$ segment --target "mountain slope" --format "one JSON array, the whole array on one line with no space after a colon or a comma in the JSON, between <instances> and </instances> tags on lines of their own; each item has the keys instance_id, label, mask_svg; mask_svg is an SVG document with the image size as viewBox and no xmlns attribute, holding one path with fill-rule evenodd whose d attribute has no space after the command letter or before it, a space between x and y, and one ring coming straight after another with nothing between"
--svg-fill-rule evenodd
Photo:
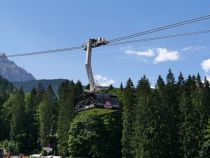
<instances>
[{"instance_id":1,"label":"mountain slope","mask_svg":"<svg viewBox=\"0 0 210 158\"><path fill-rule=\"evenodd\" d=\"M35 80L35 77L22 68L18 66L12 61L9 60L3 52L1 55L0 53L0 75L4 78L8 79L10 81L22 81Z\"/></svg>"}]
</instances>

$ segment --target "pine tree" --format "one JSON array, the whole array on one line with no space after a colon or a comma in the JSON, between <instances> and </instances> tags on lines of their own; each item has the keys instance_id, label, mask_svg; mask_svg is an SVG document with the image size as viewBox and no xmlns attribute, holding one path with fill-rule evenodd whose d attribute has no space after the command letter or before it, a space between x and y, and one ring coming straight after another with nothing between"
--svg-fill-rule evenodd
<instances>
[{"instance_id":1,"label":"pine tree","mask_svg":"<svg viewBox=\"0 0 210 158\"><path fill-rule=\"evenodd\" d=\"M208 120L207 130L206 128L204 135L205 133L204 137L205 139L203 140L205 140L202 146L202 149L200 153L200 158L210 158L210 120Z\"/></svg>"},{"instance_id":2,"label":"pine tree","mask_svg":"<svg viewBox=\"0 0 210 158\"><path fill-rule=\"evenodd\" d=\"M185 80L182 73L180 71L179 77L178 75L178 79L176 83L176 94L178 103L178 105L181 100L182 94L184 92L185 86Z\"/></svg>"},{"instance_id":3,"label":"pine tree","mask_svg":"<svg viewBox=\"0 0 210 158\"><path fill-rule=\"evenodd\" d=\"M43 97L45 93L45 90L41 83L39 83L37 88L36 89L37 93L36 98L37 103L39 104L42 100Z\"/></svg>"},{"instance_id":4,"label":"pine tree","mask_svg":"<svg viewBox=\"0 0 210 158\"><path fill-rule=\"evenodd\" d=\"M198 130L196 122L196 111L193 109L190 97L187 93L188 92L184 92L183 95L182 99L180 103L181 109L181 114L183 119L181 121L182 123L180 127L180 131L181 147L183 154L182 156L186 158L197 157L198 157L198 140L197 138L198 134Z\"/></svg>"},{"instance_id":5,"label":"pine tree","mask_svg":"<svg viewBox=\"0 0 210 158\"><path fill-rule=\"evenodd\" d=\"M76 97L80 96L83 92L83 87L81 82L79 81L78 80L74 86L74 96Z\"/></svg>"},{"instance_id":6,"label":"pine tree","mask_svg":"<svg viewBox=\"0 0 210 158\"><path fill-rule=\"evenodd\" d=\"M121 93L122 92L124 88L123 89L123 85L121 81L120 88Z\"/></svg>"},{"instance_id":7,"label":"pine tree","mask_svg":"<svg viewBox=\"0 0 210 158\"><path fill-rule=\"evenodd\" d=\"M205 122L206 119L205 114L205 99L203 93L203 87L199 76L195 77L196 76L189 76L186 82L185 90L183 94L182 99L180 103L180 112L181 110L180 118L181 126L180 124L180 128L181 148L183 153L183 157L189 158L192 157L198 157L203 143L203 137L206 123Z\"/></svg>"},{"instance_id":8,"label":"pine tree","mask_svg":"<svg viewBox=\"0 0 210 158\"><path fill-rule=\"evenodd\" d=\"M206 101L207 102L205 103L210 103L210 84L206 77L204 79L204 84L203 85L204 89L204 93ZM210 118L210 106L207 104L206 105L206 109L207 117Z\"/></svg>"},{"instance_id":9,"label":"pine tree","mask_svg":"<svg viewBox=\"0 0 210 158\"><path fill-rule=\"evenodd\" d=\"M159 154L157 151L157 157L164 158L170 157L169 156L170 153L168 152L169 148L169 140L168 138L170 134L169 132L168 125L169 124L168 119L170 114L168 112L167 94L166 91L166 85L162 77L160 75L157 80L156 87L154 92L156 100L156 121L159 122L157 128L157 132L156 130L157 135L156 136L159 141L158 142L159 146L157 147L159 151Z\"/></svg>"},{"instance_id":10,"label":"pine tree","mask_svg":"<svg viewBox=\"0 0 210 158\"><path fill-rule=\"evenodd\" d=\"M167 115L166 119L166 123L168 130L167 134L166 139L168 142L168 146L166 149L166 153L170 154L167 156L176 158L180 157L179 152L180 154L179 148L180 150L179 137L179 108L178 99L176 94L177 88L175 82L176 82L175 79L174 75L171 70L170 68L166 78L165 98L165 99L164 103L166 107L165 112Z\"/></svg>"},{"instance_id":11,"label":"pine tree","mask_svg":"<svg viewBox=\"0 0 210 158\"><path fill-rule=\"evenodd\" d=\"M11 118L9 116L8 118L10 111L9 113L8 108L5 104L5 103L7 104L6 102L9 98L10 97L10 93L12 93L14 89L13 85L7 80L3 78L2 77L1 75L0 78L0 141L7 139L9 139L9 132L10 134L9 123Z\"/></svg>"},{"instance_id":12,"label":"pine tree","mask_svg":"<svg viewBox=\"0 0 210 158\"><path fill-rule=\"evenodd\" d=\"M185 81L182 73L181 71L178 77L177 85L181 87L183 87L185 83Z\"/></svg>"},{"instance_id":13,"label":"pine tree","mask_svg":"<svg viewBox=\"0 0 210 158\"><path fill-rule=\"evenodd\" d=\"M152 90L151 90L149 82L145 75L139 80L137 87L137 103L135 112L134 133L134 139L135 157L152 157L157 156L157 152L158 148L155 138L156 129L155 125L157 120L155 120L156 118L156 104L154 101L154 95L152 95Z\"/></svg>"},{"instance_id":14,"label":"pine tree","mask_svg":"<svg viewBox=\"0 0 210 158\"><path fill-rule=\"evenodd\" d=\"M122 128L123 126L122 135L122 157L128 157L132 158L134 152L133 145L134 147L133 142L134 126L133 128L135 116L134 113L136 100L135 97L135 91L133 83L131 79L130 78L127 82L127 84L123 92L124 92L124 100L123 102L124 104L122 108Z\"/></svg>"},{"instance_id":15,"label":"pine tree","mask_svg":"<svg viewBox=\"0 0 210 158\"><path fill-rule=\"evenodd\" d=\"M10 94L10 96L7 100L2 106L0 110L1 112L0 119L1 123L0 121L1 126L0 131L0 135L1 141L5 140L9 140L10 138L10 125L12 114L12 110L14 103L16 99L15 94Z\"/></svg>"},{"instance_id":16,"label":"pine tree","mask_svg":"<svg viewBox=\"0 0 210 158\"><path fill-rule=\"evenodd\" d=\"M32 153L35 150L39 148L38 139L39 133L38 126L37 113L37 109L39 102L37 99L37 92L35 88L33 88L31 92L27 98L26 101L26 113L27 119L26 134L27 134L25 142L27 143L27 147L26 150L28 154Z\"/></svg>"},{"instance_id":17,"label":"pine tree","mask_svg":"<svg viewBox=\"0 0 210 158\"><path fill-rule=\"evenodd\" d=\"M206 92L203 83L202 83L200 75L198 74L195 79L196 85L196 90L195 88L193 93L192 100L192 104L195 109L197 113L197 118L199 130L198 133L198 139L199 137L198 144L198 152L200 151L204 142L204 132L205 132L208 121L208 110L207 110L209 105L208 101L206 97Z\"/></svg>"},{"instance_id":18,"label":"pine tree","mask_svg":"<svg viewBox=\"0 0 210 158\"><path fill-rule=\"evenodd\" d=\"M155 109L154 120L158 126L156 129L156 139L159 145L157 146L158 150L156 156L158 157L165 158L172 157L176 158L180 157L180 152L179 147L180 149L179 140L179 109L177 95L177 87L175 83L176 83L173 73L172 73L170 69L169 71L166 78L166 83L165 85L164 81L161 76L159 76L157 81L156 88L153 95L155 99L154 102L156 104Z\"/></svg>"},{"instance_id":19,"label":"pine tree","mask_svg":"<svg viewBox=\"0 0 210 158\"><path fill-rule=\"evenodd\" d=\"M61 155L65 157L68 156L68 152L67 147L68 149L68 132L70 123L72 120L75 114L74 113L74 88L72 85L71 86L67 80L66 82L62 83L59 89L59 109L58 113L57 132L57 136L58 142L57 146L59 155ZM78 90L77 93L78 95Z\"/></svg>"},{"instance_id":20,"label":"pine tree","mask_svg":"<svg viewBox=\"0 0 210 158\"><path fill-rule=\"evenodd\" d=\"M26 131L25 129L27 120L26 119L25 106L25 102L24 100L25 98L23 90L22 89L20 90L16 90L14 96L14 100L12 107L12 113L10 127L10 134L11 140L12 140L18 143L19 149L19 151L25 153L26 151L25 152L26 145L25 141L26 135Z\"/></svg>"},{"instance_id":21,"label":"pine tree","mask_svg":"<svg viewBox=\"0 0 210 158\"><path fill-rule=\"evenodd\" d=\"M49 86L43 97L43 98L39 106L39 119L40 137L41 145L42 147L47 146L55 147L55 143L56 121L57 109L56 104L56 98L55 94L54 94L51 86Z\"/></svg>"}]
</instances>

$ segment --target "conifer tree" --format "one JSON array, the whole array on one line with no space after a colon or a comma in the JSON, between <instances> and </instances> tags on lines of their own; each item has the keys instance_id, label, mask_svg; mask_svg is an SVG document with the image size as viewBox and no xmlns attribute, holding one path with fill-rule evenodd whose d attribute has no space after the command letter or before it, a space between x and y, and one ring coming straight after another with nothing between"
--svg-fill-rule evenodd
<instances>
[{"instance_id":1,"label":"conifer tree","mask_svg":"<svg viewBox=\"0 0 210 158\"><path fill-rule=\"evenodd\" d=\"M57 132L58 145L57 146L59 155L66 156L68 156L68 132L70 123L72 120L74 116L74 87L71 85L70 85L68 81L62 83L59 89L59 99L58 103L59 109L58 113Z\"/></svg>"},{"instance_id":2,"label":"conifer tree","mask_svg":"<svg viewBox=\"0 0 210 158\"><path fill-rule=\"evenodd\" d=\"M123 89L123 85L121 81L120 88L121 93L122 92L124 88Z\"/></svg>"},{"instance_id":3,"label":"conifer tree","mask_svg":"<svg viewBox=\"0 0 210 158\"><path fill-rule=\"evenodd\" d=\"M184 77L181 71L178 77L177 84L179 86L184 86L185 82Z\"/></svg>"},{"instance_id":4,"label":"conifer tree","mask_svg":"<svg viewBox=\"0 0 210 158\"><path fill-rule=\"evenodd\" d=\"M27 119L26 134L27 134L25 142L26 142L27 146L26 150L29 154L33 152L34 150L38 149L39 145L38 144L38 139L39 133L38 128L37 111L38 103L39 101L37 99L37 92L35 88L33 88L31 92L27 98L26 101L26 113Z\"/></svg>"},{"instance_id":5,"label":"conifer tree","mask_svg":"<svg viewBox=\"0 0 210 158\"><path fill-rule=\"evenodd\" d=\"M12 106L12 110L11 114L12 114L11 118L10 127L10 134L11 140L12 140L18 143L19 149L19 151L25 153L26 151L25 152L26 145L25 141L26 135L26 131L25 129L27 120L26 118L25 107L25 103L24 99L25 99L24 93L22 89L15 91L14 98Z\"/></svg>"},{"instance_id":6,"label":"conifer tree","mask_svg":"<svg viewBox=\"0 0 210 158\"><path fill-rule=\"evenodd\" d=\"M182 94L184 90L185 84L185 80L182 73L180 71L179 77L178 75L178 79L176 83L177 88L176 91L177 99L179 103L182 96Z\"/></svg>"},{"instance_id":7,"label":"conifer tree","mask_svg":"<svg viewBox=\"0 0 210 158\"><path fill-rule=\"evenodd\" d=\"M182 97L180 104L180 123L181 121L180 128L180 136L182 153L183 153L182 157L190 158L193 157L197 157L199 156L199 152L203 143L203 133L204 129L203 114L199 113L202 111L204 103L202 92L202 90L198 83L200 82L200 80L198 76L197 81L195 76L189 76L187 80L186 81L185 90Z\"/></svg>"},{"instance_id":8,"label":"conifer tree","mask_svg":"<svg viewBox=\"0 0 210 158\"><path fill-rule=\"evenodd\" d=\"M180 101L182 119L181 121L182 123L180 127L180 133L181 145L182 153L183 153L182 157L189 158L194 157L198 157L198 135L198 130L196 122L196 113L195 109L193 109L190 97L187 93L188 92L184 92L183 95L181 102Z\"/></svg>"},{"instance_id":9,"label":"conifer tree","mask_svg":"<svg viewBox=\"0 0 210 158\"><path fill-rule=\"evenodd\" d=\"M160 94L161 95L165 95L163 93L165 89L165 83L162 77L159 75L157 81L155 88L157 89Z\"/></svg>"},{"instance_id":10,"label":"conifer tree","mask_svg":"<svg viewBox=\"0 0 210 158\"><path fill-rule=\"evenodd\" d=\"M51 86L49 86L43 97L43 98L39 106L39 117L40 139L41 145L42 147L47 146L49 146L54 147L55 139L55 135L56 129L55 131L56 125L56 119L57 111L56 102L56 98L55 94L54 94Z\"/></svg>"},{"instance_id":11,"label":"conifer tree","mask_svg":"<svg viewBox=\"0 0 210 158\"><path fill-rule=\"evenodd\" d=\"M83 92L83 87L81 82L79 81L77 81L74 87L74 96L76 97L80 96Z\"/></svg>"},{"instance_id":12,"label":"conifer tree","mask_svg":"<svg viewBox=\"0 0 210 158\"><path fill-rule=\"evenodd\" d=\"M207 104L210 103L210 84L206 77L205 76L203 85L204 89L204 93L207 105L206 103L206 109L207 117L210 118L210 106Z\"/></svg>"},{"instance_id":13,"label":"conifer tree","mask_svg":"<svg viewBox=\"0 0 210 158\"><path fill-rule=\"evenodd\" d=\"M154 155L156 151L154 137L154 131L156 130L153 123L156 121L154 117L155 117L155 106L157 106L153 103L154 99L152 95L152 90L151 90L149 82L145 75L139 80L137 87L137 103L135 109L134 133L133 142L134 140L134 149L135 149L134 153L135 157L154 157Z\"/></svg>"},{"instance_id":14,"label":"conifer tree","mask_svg":"<svg viewBox=\"0 0 210 158\"><path fill-rule=\"evenodd\" d=\"M204 142L202 146L202 149L200 153L200 158L210 158L210 120L208 120L208 124L204 134Z\"/></svg>"},{"instance_id":15,"label":"conifer tree","mask_svg":"<svg viewBox=\"0 0 210 158\"><path fill-rule=\"evenodd\" d=\"M10 114L9 106L5 105L8 104L7 100L12 100L8 98L10 97L10 95L13 91L14 87L13 86L9 81L5 79L0 76L0 141L7 139L9 139L9 133L10 129L9 131L10 122L9 124L11 117L8 117Z\"/></svg>"},{"instance_id":16,"label":"conifer tree","mask_svg":"<svg viewBox=\"0 0 210 158\"><path fill-rule=\"evenodd\" d=\"M7 100L1 107L0 112L1 110L0 121L1 121L0 124L1 125L0 132L0 139L1 141L5 140L9 140L10 138L10 124L12 115L12 111L13 105L16 99L15 94L10 94L10 96Z\"/></svg>"},{"instance_id":17,"label":"conifer tree","mask_svg":"<svg viewBox=\"0 0 210 158\"><path fill-rule=\"evenodd\" d=\"M42 100L43 97L45 93L45 90L41 83L39 83L37 88L36 89L37 93L36 98L37 103L39 104Z\"/></svg>"},{"instance_id":18,"label":"conifer tree","mask_svg":"<svg viewBox=\"0 0 210 158\"><path fill-rule=\"evenodd\" d=\"M198 74L195 79L196 84L196 88L194 90L192 98L192 103L193 107L195 110L197 114L197 119L198 125L197 127L199 128L198 135L199 136L197 136L199 140L198 141L198 152L200 151L204 142L204 132L205 132L208 121L208 107L209 105L208 100L207 100L203 83L202 83L200 75Z\"/></svg>"},{"instance_id":19,"label":"conifer tree","mask_svg":"<svg viewBox=\"0 0 210 158\"><path fill-rule=\"evenodd\" d=\"M127 84L123 92L124 92L124 100L123 102L124 104L122 108L122 125L123 129L122 132L122 157L128 157L132 158L134 152L133 145L134 147L133 142L134 126L133 128L135 117L134 113L136 100L135 95L135 89L133 83L131 79L128 79Z\"/></svg>"},{"instance_id":20,"label":"conifer tree","mask_svg":"<svg viewBox=\"0 0 210 158\"><path fill-rule=\"evenodd\" d=\"M166 139L168 142L168 146L166 149L166 153L170 154L167 156L169 157L176 157L176 158L180 157L179 152L180 154L179 148L180 150L179 137L179 108L178 99L176 94L177 88L175 83L176 83L174 75L171 70L170 68L166 78L165 98L165 99L164 103L166 107L165 112L167 115L166 119L166 123L168 130L167 134Z\"/></svg>"}]
</instances>

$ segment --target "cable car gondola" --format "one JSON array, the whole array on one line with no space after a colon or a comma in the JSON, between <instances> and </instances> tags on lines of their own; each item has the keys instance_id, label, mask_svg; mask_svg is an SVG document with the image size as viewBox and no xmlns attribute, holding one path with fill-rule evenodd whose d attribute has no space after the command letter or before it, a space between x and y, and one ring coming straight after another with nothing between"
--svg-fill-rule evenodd
<instances>
[{"instance_id":1,"label":"cable car gondola","mask_svg":"<svg viewBox=\"0 0 210 158\"><path fill-rule=\"evenodd\" d=\"M75 111L78 112L86 110L95 109L93 108L102 109L109 109L111 113L113 110L118 110L119 108L119 102L117 97L113 95L104 93L100 93L102 87L97 86L95 83L92 71L91 62L91 56L92 48L107 44L108 43L105 39L101 38L99 39L89 39L83 46L86 51L86 68L89 82L90 88L90 89L80 96L78 96L75 100Z\"/></svg>"},{"instance_id":2,"label":"cable car gondola","mask_svg":"<svg viewBox=\"0 0 210 158\"><path fill-rule=\"evenodd\" d=\"M80 96L75 99L75 103L77 106L75 107L75 111L78 112L83 111L89 109L97 108L102 109L111 109L115 110L119 109L119 103L117 97L113 95L100 93L87 93Z\"/></svg>"}]
</instances>

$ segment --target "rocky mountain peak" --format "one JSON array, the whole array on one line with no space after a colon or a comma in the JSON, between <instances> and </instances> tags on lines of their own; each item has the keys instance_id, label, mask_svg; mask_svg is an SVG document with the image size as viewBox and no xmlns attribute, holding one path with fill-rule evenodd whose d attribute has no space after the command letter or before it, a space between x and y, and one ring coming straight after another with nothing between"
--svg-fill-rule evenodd
<instances>
[{"instance_id":1,"label":"rocky mountain peak","mask_svg":"<svg viewBox=\"0 0 210 158\"><path fill-rule=\"evenodd\" d=\"M32 74L27 72L26 70L18 66L12 61L8 59L5 53L0 53L0 75L4 78L8 79L10 81L24 81L35 80L35 78Z\"/></svg>"}]
</instances>

